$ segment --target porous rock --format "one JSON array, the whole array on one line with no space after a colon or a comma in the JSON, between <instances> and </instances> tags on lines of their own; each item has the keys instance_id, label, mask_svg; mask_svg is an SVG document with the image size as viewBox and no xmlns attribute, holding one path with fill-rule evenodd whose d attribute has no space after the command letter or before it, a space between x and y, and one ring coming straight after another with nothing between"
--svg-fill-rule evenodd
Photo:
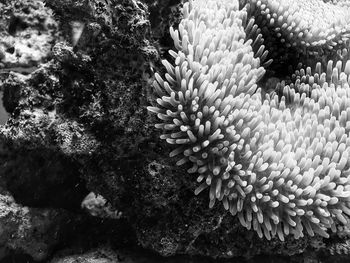
<instances>
[{"instance_id":1,"label":"porous rock","mask_svg":"<svg viewBox=\"0 0 350 263\"><path fill-rule=\"evenodd\" d=\"M0 240L0 247L7 250L7 252L1 256L5 256L10 253L20 253L30 255L35 260L39 261L44 259L51 254L53 247L58 244L59 241L63 223L67 221L70 217L70 215L62 210L31 208L17 204L12 196L8 192L1 191L0 198L0 227L1 231Z\"/></svg>"},{"instance_id":2,"label":"porous rock","mask_svg":"<svg viewBox=\"0 0 350 263\"><path fill-rule=\"evenodd\" d=\"M53 18L52 10L45 7L42 1L27 0L23 1L15 0L17 1L2 1L0 4L0 69L8 70L8 68L16 69L20 67L25 68L34 67L43 62L46 61L51 51L52 46L60 37L60 33L58 29L58 24Z\"/></svg>"}]
</instances>

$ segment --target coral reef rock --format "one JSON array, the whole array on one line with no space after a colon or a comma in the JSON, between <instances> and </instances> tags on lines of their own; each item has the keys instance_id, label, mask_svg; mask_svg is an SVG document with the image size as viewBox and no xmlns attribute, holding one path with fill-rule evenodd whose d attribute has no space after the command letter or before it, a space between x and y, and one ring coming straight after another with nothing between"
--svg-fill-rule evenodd
<instances>
[{"instance_id":1,"label":"coral reef rock","mask_svg":"<svg viewBox=\"0 0 350 263\"><path fill-rule=\"evenodd\" d=\"M68 214L61 210L30 208L17 204L11 195L3 191L0 195L0 224L1 228L0 243L0 248L7 250L7 253L3 254L2 256L12 253L20 253L30 255L35 260L39 261L44 259L49 256L55 245L59 244L62 226L70 217Z\"/></svg>"},{"instance_id":2,"label":"coral reef rock","mask_svg":"<svg viewBox=\"0 0 350 263\"><path fill-rule=\"evenodd\" d=\"M52 10L45 7L42 1L27 0L21 1L13 1L9 0L0 2L0 70L17 68L22 67L26 68L33 67L47 60L52 48L53 44L60 39L60 33L58 29L58 24L53 18Z\"/></svg>"}]
</instances>

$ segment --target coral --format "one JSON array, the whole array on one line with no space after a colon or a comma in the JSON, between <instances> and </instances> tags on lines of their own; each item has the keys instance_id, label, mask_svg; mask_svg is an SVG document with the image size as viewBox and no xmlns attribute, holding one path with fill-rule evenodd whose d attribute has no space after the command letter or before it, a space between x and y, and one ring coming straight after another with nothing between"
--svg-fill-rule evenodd
<instances>
[{"instance_id":1,"label":"coral","mask_svg":"<svg viewBox=\"0 0 350 263\"><path fill-rule=\"evenodd\" d=\"M169 29L177 52L169 51L175 60L175 66L164 60L163 64L167 71L164 81L156 72L154 86L159 107L147 107L163 121L155 126L164 131L160 138L178 147L170 153L170 157L181 155L177 165L192 164L189 173L199 174L197 181L201 183L194 193L198 194L209 186L209 206L213 207L216 199L223 202L224 208L233 215L237 215L242 225L249 229L253 228L260 236L269 239L277 235L283 242L285 235L291 234L296 238L303 237L305 232L312 236L316 233L328 238L327 228L335 231L335 221L346 224L350 215L349 152L349 106L350 61L343 64L340 60L334 65L330 60L325 73L321 68L321 63L317 64L314 72L309 68L299 72L293 85L281 87L283 96L263 94L256 84L266 71L260 66L260 57L263 50L256 56L251 45L253 41L246 36L247 18L246 8L240 9L238 1L203 1L197 0L184 4L183 17L178 30ZM304 32L309 42L300 41L301 45L327 45L330 49L333 43L329 38L325 43L312 36L318 29L308 33L308 24ZM336 27L335 31L341 35L341 41L347 41L347 37ZM336 34L331 30L325 32L326 36ZM300 27L306 23L301 20Z\"/></svg>"}]
</instances>

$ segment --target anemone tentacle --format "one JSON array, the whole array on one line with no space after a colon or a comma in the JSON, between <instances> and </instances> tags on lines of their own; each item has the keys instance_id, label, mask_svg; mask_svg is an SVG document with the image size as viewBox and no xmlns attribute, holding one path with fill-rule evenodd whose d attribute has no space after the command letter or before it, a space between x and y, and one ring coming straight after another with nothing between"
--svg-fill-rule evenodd
<instances>
[{"instance_id":1,"label":"anemone tentacle","mask_svg":"<svg viewBox=\"0 0 350 263\"><path fill-rule=\"evenodd\" d=\"M260 30L270 54L270 58L281 61L289 61L295 58L304 63L310 66L322 56L324 65L330 59L345 60L350 59L350 5L344 1L329 1L311 0L307 1L299 0L244 0L242 4L248 4L249 13L248 17L255 17L256 25Z\"/></svg>"},{"instance_id":2,"label":"anemone tentacle","mask_svg":"<svg viewBox=\"0 0 350 263\"><path fill-rule=\"evenodd\" d=\"M238 1L230 0L195 0L184 4L183 18L177 30L170 30L177 52L170 50L175 62L174 66L168 61L162 61L167 71L163 78L156 72L154 86L157 97L157 107L148 107L149 111L156 113L161 122L155 126L164 131L160 138L176 146L169 156L180 156L177 165L188 163L193 166L187 172L196 174L199 185L194 194L209 188L209 207L213 206L217 200L248 229L254 229L260 237L270 238L277 236L282 240L291 233L296 239L307 233L312 236L318 234L328 238L327 229L335 230L335 222L347 223L350 215L350 87L350 61L329 62L324 73L320 62L314 69L299 70L292 78L293 84L280 83L275 93L264 95L256 83L264 75L265 69L260 65L265 53L264 48L256 48L250 34L251 20L247 20L247 8L240 9ZM259 31L254 32L256 39L259 35Z\"/></svg>"}]
</instances>

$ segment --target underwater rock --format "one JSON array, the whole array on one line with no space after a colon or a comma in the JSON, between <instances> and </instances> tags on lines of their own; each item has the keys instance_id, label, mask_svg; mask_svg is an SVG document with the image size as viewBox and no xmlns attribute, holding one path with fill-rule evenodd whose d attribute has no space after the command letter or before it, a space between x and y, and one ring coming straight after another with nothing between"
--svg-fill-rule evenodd
<instances>
[{"instance_id":1,"label":"underwater rock","mask_svg":"<svg viewBox=\"0 0 350 263\"><path fill-rule=\"evenodd\" d=\"M125 256L112 250L111 248L100 248L95 250L81 254L68 255L64 256L59 255L50 261L50 263L72 263L76 262L85 263L110 263L125 262ZM128 261L131 262L133 261Z\"/></svg>"},{"instance_id":2,"label":"underwater rock","mask_svg":"<svg viewBox=\"0 0 350 263\"><path fill-rule=\"evenodd\" d=\"M60 39L60 32L58 29L58 23L53 18L52 10L44 6L42 1L27 0L21 1L18 0L14 1L2 1L0 4L0 70L3 68L34 67L47 60L50 54L53 44Z\"/></svg>"},{"instance_id":3,"label":"underwater rock","mask_svg":"<svg viewBox=\"0 0 350 263\"><path fill-rule=\"evenodd\" d=\"M0 247L9 250L4 254L17 253L29 254L34 260L40 261L48 257L55 245L59 243L63 225L71 216L62 210L54 209L48 209L30 208L17 204L11 195L3 191L2 191L0 195Z\"/></svg>"}]
</instances>

